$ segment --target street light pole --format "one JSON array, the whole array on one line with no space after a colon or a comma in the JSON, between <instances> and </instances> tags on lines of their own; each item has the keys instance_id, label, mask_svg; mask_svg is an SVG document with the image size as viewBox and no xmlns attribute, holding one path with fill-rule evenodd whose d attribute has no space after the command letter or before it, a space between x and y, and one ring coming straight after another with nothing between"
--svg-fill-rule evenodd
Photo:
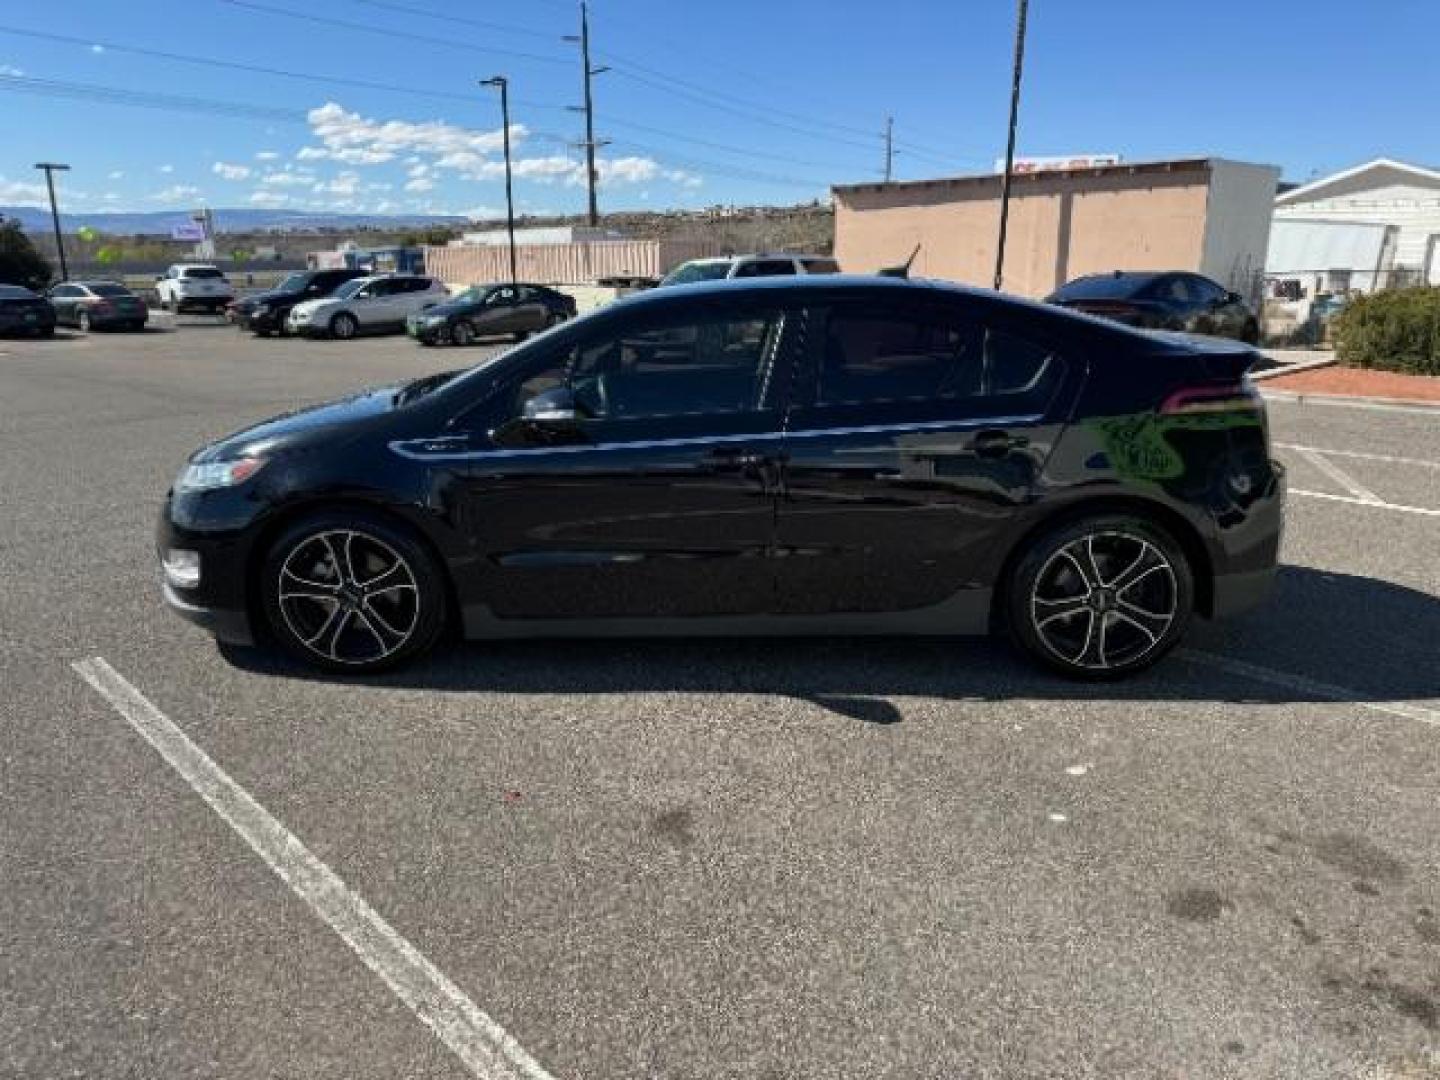
<instances>
[{"instance_id":1,"label":"street light pole","mask_svg":"<svg viewBox=\"0 0 1440 1080\"><path fill-rule=\"evenodd\" d=\"M517 256L516 252L510 134L510 120L508 106L508 77L497 75L480 83L484 86L497 86L500 91L502 113L507 215L507 224L511 287L518 286Z\"/></svg>"},{"instance_id":2,"label":"street light pole","mask_svg":"<svg viewBox=\"0 0 1440 1080\"><path fill-rule=\"evenodd\" d=\"M1000 216L994 284L995 290L999 291L1002 287L1010 192L1012 179L1028 9L1028 0L1018 0L1018 7L1006 157L1002 186Z\"/></svg>"},{"instance_id":3,"label":"street light pole","mask_svg":"<svg viewBox=\"0 0 1440 1080\"><path fill-rule=\"evenodd\" d=\"M69 276L58 212L53 175L54 171L69 171L70 165L42 161L34 167L45 171L48 189L54 233L61 270L62 280L68 280Z\"/></svg>"}]
</instances>

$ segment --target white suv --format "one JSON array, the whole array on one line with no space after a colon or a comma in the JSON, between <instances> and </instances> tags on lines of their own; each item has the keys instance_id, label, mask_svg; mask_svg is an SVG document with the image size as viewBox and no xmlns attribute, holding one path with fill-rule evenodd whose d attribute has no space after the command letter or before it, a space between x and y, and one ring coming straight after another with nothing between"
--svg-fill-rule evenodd
<instances>
[{"instance_id":1,"label":"white suv","mask_svg":"<svg viewBox=\"0 0 1440 1080\"><path fill-rule=\"evenodd\" d=\"M404 332L408 316L447 301L449 295L443 284L430 277L402 274L382 274L352 280L341 286L328 297L299 303L291 310L286 325L288 332L314 337L321 336L348 339L360 333Z\"/></svg>"},{"instance_id":2,"label":"white suv","mask_svg":"<svg viewBox=\"0 0 1440 1080\"><path fill-rule=\"evenodd\" d=\"M170 267L164 276L158 279L155 288L161 309L177 312L192 311L221 312L235 297L234 291L222 272L216 266L205 264L178 264Z\"/></svg>"},{"instance_id":3,"label":"white suv","mask_svg":"<svg viewBox=\"0 0 1440 1080\"><path fill-rule=\"evenodd\" d=\"M691 260L675 268L660 281L661 286L684 284L732 278L839 273L839 264L830 256L780 253L729 256Z\"/></svg>"}]
</instances>

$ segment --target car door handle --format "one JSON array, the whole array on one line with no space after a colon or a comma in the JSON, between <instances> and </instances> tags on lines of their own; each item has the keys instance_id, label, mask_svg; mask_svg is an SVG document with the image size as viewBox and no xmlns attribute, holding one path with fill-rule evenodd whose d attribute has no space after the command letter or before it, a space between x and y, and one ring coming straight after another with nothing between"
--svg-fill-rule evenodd
<instances>
[{"instance_id":1,"label":"car door handle","mask_svg":"<svg viewBox=\"0 0 1440 1080\"><path fill-rule=\"evenodd\" d=\"M1011 451L1030 445L1028 438L1001 430L985 430L976 434L966 448L979 457L1003 457Z\"/></svg>"}]
</instances>

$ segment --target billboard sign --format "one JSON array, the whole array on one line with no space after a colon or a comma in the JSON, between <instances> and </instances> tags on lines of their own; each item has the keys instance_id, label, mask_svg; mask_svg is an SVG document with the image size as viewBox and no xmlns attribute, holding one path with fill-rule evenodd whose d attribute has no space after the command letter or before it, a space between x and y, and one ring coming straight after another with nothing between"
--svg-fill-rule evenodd
<instances>
[{"instance_id":1,"label":"billboard sign","mask_svg":"<svg viewBox=\"0 0 1440 1080\"><path fill-rule=\"evenodd\" d=\"M199 222L192 222L172 227L171 236L174 241L201 242L206 239L206 233L203 224Z\"/></svg>"},{"instance_id":2,"label":"billboard sign","mask_svg":"<svg viewBox=\"0 0 1440 1080\"><path fill-rule=\"evenodd\" d=\"M1013 170L1015 174L1086 169L1120 164L1121 156L1117 154L1079 154L1033 157L1017 157L1014 161ZM998 173L1003 173L1005 166L1004 159L997 159L994 170Z\"/></svg>"}]
</instances>

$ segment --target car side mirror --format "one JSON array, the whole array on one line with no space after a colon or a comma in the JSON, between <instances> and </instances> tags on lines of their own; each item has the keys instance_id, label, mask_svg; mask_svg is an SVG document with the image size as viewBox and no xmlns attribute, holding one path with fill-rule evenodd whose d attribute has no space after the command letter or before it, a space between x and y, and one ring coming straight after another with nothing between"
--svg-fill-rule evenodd
<instances>
[{"instance_id":1,"label":"car side mirror","mask_svg":"<svg viewBox=\"0 0 1440 1080\"><path fill-rule=\"evenodd\" d=\"M526 402L523 412L523 418L532 423L555 424L574 424L579 418L573 391L568 387L557 387L537 395Z\"/></svg>"}]
</instances>

